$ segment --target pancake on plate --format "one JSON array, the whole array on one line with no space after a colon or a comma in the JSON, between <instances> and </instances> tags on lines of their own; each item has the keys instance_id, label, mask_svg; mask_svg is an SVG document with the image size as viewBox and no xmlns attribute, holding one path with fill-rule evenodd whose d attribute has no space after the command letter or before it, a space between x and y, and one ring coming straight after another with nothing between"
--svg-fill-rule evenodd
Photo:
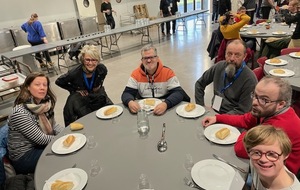
<instances>
[{"instance_id":1,"label":"pancake on plate","mask_svg":"<svg viewBox=\"0 0 300 190\"><path fill-rule=\"evenodd\" d=\"M271 60L270 58L270 63L281 63L281 60L277 58L272 58Z\"/></svg>"},{"instance_id":2,"label":"pancake on plate","mask_svg":"<svg viewBox=\"0 0 300 190\"><path fill-rule=\"evenodd\" d=\"M277 74L285 74L285 71L282 69L274 69L273 72Z\"/></svg>"}]
</instances>

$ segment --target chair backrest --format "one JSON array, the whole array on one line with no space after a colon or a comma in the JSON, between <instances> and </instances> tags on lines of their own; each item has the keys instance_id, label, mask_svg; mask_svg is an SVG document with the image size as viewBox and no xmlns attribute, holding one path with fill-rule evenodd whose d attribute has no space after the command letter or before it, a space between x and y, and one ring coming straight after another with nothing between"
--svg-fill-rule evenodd
<instances>
[{"instance_id":1,"label":"chair backrest","mask_svg":"<svg viewBox=\"0 0 300 190\"><path fill-rule=\"evenodd\" d=\"M293 52L300 52L300 47L295 47L291 48L285 48L281 50L281 55L285 55Z\"/></svg>"},{"instance_id":2,"label":"chair backrest","mask_svg":"<svg viewBox=\"0 0 300 190\"><path fill-rule=\"evenodd\" d=\"M265 56L259 58L258 57L257 62L260 67L263 67L265 63L265 62L268 58Z\"/></svg>"},{"instance_id":3,"label":"chair backrest","mask_svg":"<svg viewBox=\"0 0 300 190\"><path fill-rule=\"evenodd\" d=\"M259 67L258 67L253 70L252 70L256 76L258 81L260 81L264 76L263 68L261 66Z\"/></svg>"}]
</instances>

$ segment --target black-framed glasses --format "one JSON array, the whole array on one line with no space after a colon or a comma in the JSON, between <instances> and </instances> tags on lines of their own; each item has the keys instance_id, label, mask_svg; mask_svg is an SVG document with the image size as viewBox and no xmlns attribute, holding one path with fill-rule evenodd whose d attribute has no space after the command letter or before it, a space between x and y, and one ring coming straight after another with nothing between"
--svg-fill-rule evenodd
<instances>
[{"instance_id":1,"label":"black-framed glasses","mask_svg":"<svg viewBox=\"0 0 300 190\"><path fill-rule=\"evenodd\" d=\"M84 61L87 62L97 62L98 60L97 59L93 59L85 58Z\"/></svg>"},{"instance_id":2,"label":"black-framed glasses","mask_svg":"<svg viewBox=\"0 0 300 190\"><path fill-rule=\"evenodd\" d=\"M150 59L153 60L158 56L156 55L154 56L143 57L140 59L146 61Z\"/></svg>"},{"instance_id":3,"label":"black-framed glasses","mask_svg":"<svg viewBox=\"0 0 300 190\"><path fill-rule=\"evenodd\" d=\"M254 92L252 94L251 92L251 97L252 99L256 99L257 100L259 104L263 105L267 105L266 104L280 101L281 100L276 100L272 101L274 100L269 100L263 97L261 97L257 96Z\"/></svg>"},{"instance_id":4,"label":"black-framed glasses","mask_svg":"<svg viewBox=\"0 0 300 190\"><path fill-rule=\"evenodd\" d=\"M274 162L278 160L280 156L282 156L283 153L280 154L276 152L272 151L263 152L259 150L250 150L249 154L250 158L254 160L259 160L264 154L265 156L269 161Z\"/></svg>"}]
</instances>

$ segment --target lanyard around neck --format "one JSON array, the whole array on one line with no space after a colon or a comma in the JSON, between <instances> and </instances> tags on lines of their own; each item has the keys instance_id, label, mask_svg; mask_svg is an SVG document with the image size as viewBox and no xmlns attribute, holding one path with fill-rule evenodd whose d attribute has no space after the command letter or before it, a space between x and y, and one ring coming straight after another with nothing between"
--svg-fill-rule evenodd
<instances>
[{"instance_id":1,"label":"lanyard around neck","mask_svg":"<svg viewBox=\"0 0 300 190\"><path fill-rule=\"evenodd\" d=\"M155 97L154 90L154 83L153 85L154 81L154 75L152 75L151 80L149 76L149 75L146 74L149 85L151 89L153 99Z\"/></svg>"},{"instance_id":2,"label":"lanyard around neck","mask_svg":"<svg viewBox=\"0 0 300 190\"><path fill-rule=\"evenodd\" d=\"M89 81L86 76L86 74L87 73L83 72L83 77L85 81L86 86L89 92L92 90L95 76L95 72L93 72L91 81L89 83Z\"/></svg>"},{"instance_id":3,"label":"lanyard around neck","mask_svg":"<svg viewBox=\"0 0 300 190\"><path fill-rule=\"evenodd\" d=\"M231 86L234 82L240 75L242 71L245 66L246 65L244 61L243 61L242 65L238 70L236 74L234 76L233 80L224 87L221 91L221 93L224 93L225 90ZM225 71L224 76L224 84L225 84L227 76L227 74Z\"/></svg>"}]
</instances>

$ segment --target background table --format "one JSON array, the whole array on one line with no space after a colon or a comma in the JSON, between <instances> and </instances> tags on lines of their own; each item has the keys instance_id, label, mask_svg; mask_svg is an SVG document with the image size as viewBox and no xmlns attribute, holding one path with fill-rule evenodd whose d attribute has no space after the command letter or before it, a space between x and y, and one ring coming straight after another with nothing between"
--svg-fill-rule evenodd
<instances>
[{"instance_id":1,"label":"background table","mask_svg":"<svg viewBox=\"0 0 300 190\"><path fill-rule=\"evenodd\" d=\"M247 30L240 32L241 37L259 38L278 37L286 37L291 36L293 32L292 29L296 29L292 26L292 27L287 26L289 25L284 25L280 23L272 23L270 29L266 29L265 25L259 25L259 24L255 26L252 25L251 27L246 27L242 28ZM286 32L286 34L278 35L273 34L273 32L280 32L278 31ZM252 31L256 31L259 33L255 34L249 34L247 33Z\"/></svg>"},{"instance_id":2,"label":"background table","mask_svg":"<svg viewBox=\"0 0 300 190\"><path fill-rule=\"evenodd\" d=\"M191 155L194 163L206 159L213 159L212 153L216 154L248 171L248 160L241 159L236 157L234 152L233 145L220 145L209 142L202 136L203 130L201 123L202 117L195 119L185 119L177 115L174 107L161 116L149 115L150 125L150 131L148 137L144 139L139 137L137 130L136 115L131 114L126 107L123 113L117 119L107 120L102 120L97 118L94 112L78 120L81 123L85 126L83 130L76 132L84 134L88 137L93 135L98 143L97 147L93 149L88 149L86 145L75 154L63 155L52 155L46 156L46 154L51 152L51 146L56 139L65 134L72 133L68 127L49 144L41 156L37 165L35 173L35 183L36 189L42 189L46 180L54 174L64 169L72 167L74 164L88 173L89 177L87 185L85 189L122 189L131 190L138 189L139 177L142 173L147 175L152 189L161 190L175 190L192 189L184 184L183 177L190 176L190 172L184 167L187 153ZM168 150L163 153L158 152L157 147L157 142L161 139L162 124L166 122L166 140L168 144ZM91 160L98 160L102 170L97 176L91 177L89 174L91 167ZM210 112L211 115L215 113Z\"/></svg>"},{"instance_id":3,"label":"background table","mask_svg":"<svg viewBox=\"0 0 300 190\"><path fill-rule=\"evenodd\" d=\"M269 71L276 68L282 68L291 70L295 72L295 75L290 77L284 77L284 79L288 81L291 85L294 90L299 91L300 91L300 59L294 58L288 55L285 55L281 56L275 57L281 59L288 61L288 64L283 66L276 66L265 64L264 67L264 71L266 75L269 75Z\"/></svg>"}]
</instances>

